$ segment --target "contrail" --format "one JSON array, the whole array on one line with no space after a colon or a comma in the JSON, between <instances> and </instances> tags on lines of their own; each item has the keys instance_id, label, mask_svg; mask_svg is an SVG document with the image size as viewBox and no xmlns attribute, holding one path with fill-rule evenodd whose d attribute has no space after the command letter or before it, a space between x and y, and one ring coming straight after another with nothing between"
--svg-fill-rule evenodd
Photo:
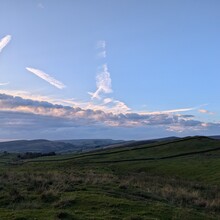
<instances>
[{"instance_id":1,"label":"contrail","mask_svg":"<svg viewBox=\"0 0 220 220\"><path fill-rule=\"evenodd\" d=\"M11 38L11 37L12 36L8 35L6 36L0 40L0 53L4 47L10 42Z\"/></svg>"},{"instance_id":2,"label":"contrail","mask_svg":"<svg viewBox=\"0 0 220 220\"><path fill-rule=\"evenodd\" d=\"M0 86L4 86L9 84L9 82L5 83L0 83Z\"/></svg>"},{"instance_id":3,"label":"contrail","mask_svg":"<svg viewBox=\"0 0 220 220\"><path fill-rule=\"evenodd\" d=\"M27 70L32 73L36 75L42 79L46 81L52 85L58 88L58 89L62 89L66 87L63 83L55 79L49 75L40 70L32 68L26 67L26 71Z\"/></svg>"},{"instance_id":4,"label":"contrail","mask_svg":"<svg viewBox=\"0 0 220 220\"><path fill-rule=\"evenodd\" d=\"M161 111L147 112L141 112L138 114L143 115L150 115L163 114L176 113L181 112L185 112L194 110L198 107L191 107L193 108L188 108L176 109Z\"/></svg>"},{"instance_id":5,"label":"contrail","mask_svg":"<svg viewBox=\"0 0 220 220\"><path fill-rule=\"evenodd\" d=\"M110 74L108 70L107 64L104 64L102 68L102 70L96 77L96 82L97 90L93 93L89 92L89 95L90 93L92 99L97 98L95 99L100 99L100 96L98 96L102 93L110 93L112 92L111 83L111 79Z\"/></svg>"},{"instance_id":6,"label":"contrail","mask_svg":"<svg viewBox=\"0 0 220 220\"><path fill-rule=\"evenodd\" d=\"M97 47L96 45L97 49L101 49L102 51L99 52L98 55L99 58L106 58L106 41L102 40L101 40L97 42Z\"/></svg>"}]
</instances>

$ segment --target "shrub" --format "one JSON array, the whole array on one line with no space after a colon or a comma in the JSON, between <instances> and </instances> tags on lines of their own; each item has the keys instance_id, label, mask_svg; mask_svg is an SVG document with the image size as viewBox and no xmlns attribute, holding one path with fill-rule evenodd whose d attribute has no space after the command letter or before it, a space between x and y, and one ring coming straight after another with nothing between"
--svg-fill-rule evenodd
<instances>
[{"instance_id":1,"label":"shrub","mask_svg":"<svg viewBox=\"0 0 220 220\"><path fill-rule=\"evenodd\" d=\"M18 190L14 188L10 189L9 193L10 199L12 202L17 203L22 202L20 201L24 200L24 198Z\"/></svg>"},{"instance_id":2,"label":"shrub","mask_svg":"<svg viewBox=\"0 0 220 220\"><path fill-rule=\"evenodd\" d=\"M57 208L66 208L70 207L75 204L76 200L75 198L73 199L63 199L54 204L54 207Z\"/></svg>"},{"instance_id":3,"label":"shrub","mask_svg":"<svg viewBox=\"0 0 220 220\"><path fill-rule=\"evenodd\" d=\"M59 197L58 193L52 190L48 190L50 191L46 191L41 194L41 200L46 203L50 203L55 201L60 198Z\"/></svg>"},{"instance_id":4,"label":"shrub","mask_svg":"<svg viewBox=\"0 0 220 220\"><path fill-rule=\"evenodd\" d=\"M62 212L57 213L57 218L61 220L75 220L77 219L70 214L66 212L60 211Z\"/></svg>"}]
</instances>

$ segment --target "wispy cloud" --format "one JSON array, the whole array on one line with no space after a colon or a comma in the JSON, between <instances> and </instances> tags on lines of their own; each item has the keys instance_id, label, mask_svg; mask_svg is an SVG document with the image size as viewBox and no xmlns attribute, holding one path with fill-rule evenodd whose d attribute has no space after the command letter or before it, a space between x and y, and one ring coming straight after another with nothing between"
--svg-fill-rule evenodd
<instances>
[{"instance_id":1,"label":"wispy cloud","mask_svg":"<svg viewBox=\"0 0 220 220\"><path fill-rule=\"evenodd\" d=\"M106 42L107 41L101 40L97 42L97 47L96 45L97 49L102 50L98 53L98 57L101 58L106 58L106 53L107 55L106 50Z\"/></svg>"},{"instance_id":2,"label":"wispy cloud","mask_svg":"<svg viewBox=\"0 0 220 220\"><path fill-rule=\"evenodd\" d=\"M43 9L45 8L43 4L41 3L42 2L38 3L37 7Z\"/></svg>"},{"instance_id":3,"label":"wispy cloud","mask_svg":"<svg viewBox=\"0 0 220 220\"><path fill-rule=\"evenodd\" d=\"M199 111L198 109L199 113L208 114L214 114L214 112L209 111L205 109L199 109Z\"/></svg>"},{"instance_id":4,"label":"wispy cloud","mask_svg":"<svg viewBox=\"0 0 220 220\"><path fill-rule=\"evenodd\" d=\"M103 100L103 104L100 106L102 106L102 110L104 110L106 112L111 112L115 114L119 114L121 113L125 114L130 112L131 110L132 109L128 107L124 102L117 100L116 100L112 98L106 98Z\"/></svg>"},{"instance_id":5,"label":"wispy cloud","mask_svg":"<svg viewBox=\"0 0 220 220\"><path fill-rule=\"evenodd\" d=\"M106 45L106 41L105 40L101 40L97 42L97 49L104 49L105 51Z\"/></svg>"},{"instance_id":6,"label":"wispy cloud","mask_svg":"<svg viewBox=\"0 0 220 220\"><path fill-rule=\"evenodd\" d=\"M160 111L146 112L140 112L140 114L145 114L149 115L154 114L152 115L159 114L168 114L172 113L185 112L194 110L198 107L193 107L189 108L184 108L176 109L168 110Z\"/></svg>"},{"instance_id":7,"label":"wispy cloud","mask_svg":"<svg viewBox=\"0 0 220 220\"><path fill-rule=\"evenodd\" d=\"M108 70L107 64L104 64L101 69L101 71L97 74L96 79L96 83L97 89L94 93L90 92L88 93L90 94L92 99L100 99L100 95L103 94L107 94L112 92L111 78L110 74Z\"/></svg>"},{"instance_id":8,"label":"wispy cloud","mask_svg":"<svg viewBox=\"0 0 220 220\"><path fill-rule=\"evenodd\" d=\"M106 97L106 94L112 93L112 82L110 74L108 70L108 68L107 64L104 64L101 69L101 71L97 74L96 78L96 82L97 90L94 92L89 92L92 101L96 101L94 105L94 102L89 104L89 107L102 110L106 112L110 112L118 114L122 113L125 114L130 112L131 110L123 101L117 100L111 97ZM149 112L138 113L140 114L138 115L154 115L169 114L181 112L191 111L195 109L196 108L183 108L181 109L175 109L163 111ZM101 40L97 42L96 48L100 50L101 50L98 55L99 57L104 58L106 57L106 42L105 40Z\"/></svg>"},{"instance_id":9,"label":"wispy cloud","mask_svg":"<svg viewBox=\"0 0 220 220\"><path fill-rule=\"evenodd\" d=\"M98 53L98 57L101 58L106 58L106 51L102 51Z\"/></svg>"},{"instance_id":10,"label":"wispy cloud","mask_svg":"<svg viewBox=\"0 0 220 220\"><path fill-rule=\"evenodd\" d=\"M0 81L0 86L5 86L9 84L9 82L5 83L1 83Z\"/></svg>"},{"instance_id":11,"label":"wispy cloud","mask_svg":"<svg viewBox=\"0 0 220 220\"><path fill-rule=\"evenodd\" d=\"M58 89L62 89L66 87L63 83L55 79L49 75L42 71L41 70L28 67L25 68L30 72L34 74L40 78L46 81L52 85L58 88Z\"/></svg>"},{"instance_id":12,"label":"wispy cloud","mask_svg":"<svg viewBox=\"0 0 220 220\"><path fill-rule=\"evenodd\" d=\"M10 42L11 38L11 37L12 36L8 35L6 36L0 40L0 53L4 47Z\"/></svg>"}]
</instances>

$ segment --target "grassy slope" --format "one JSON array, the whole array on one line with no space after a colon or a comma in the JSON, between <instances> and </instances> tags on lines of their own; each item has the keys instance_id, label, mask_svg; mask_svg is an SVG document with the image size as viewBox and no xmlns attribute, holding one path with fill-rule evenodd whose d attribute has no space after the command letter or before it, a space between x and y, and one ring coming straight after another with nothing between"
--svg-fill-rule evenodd
<instances>
[{"instance_id":1,"label":"grassy slope","mask_svg":"<svg viewBox=\"0 0 220 220\"><path fill-rule=\"evenodd\" d=\"M0 164L0 219L99 219L220 219L220 150L178 157L179 153L197 152L220 147L220 142L206 138L189 138L180 141L156 143L135 147L126 147L118 149L113 149L78 155L69 155L38 159L18 165L6 164ZM170 159L145 161L111 162L115 161L166 157L164 156L177 155L177 157ZM0 162L10 162L16 155L0 155Z\"/></svg>"}]
</instances>

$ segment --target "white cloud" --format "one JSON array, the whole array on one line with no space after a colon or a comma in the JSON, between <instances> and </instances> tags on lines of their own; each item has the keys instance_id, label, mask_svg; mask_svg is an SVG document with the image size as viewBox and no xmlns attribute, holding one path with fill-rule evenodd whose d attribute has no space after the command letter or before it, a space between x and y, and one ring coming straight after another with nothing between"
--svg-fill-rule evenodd
<instances>
[{"instance_id":1,"label":"white cloud","mask_svg":"<svg viewBox=\"0 0 220 220\"><path fill-rule=\"evenodd\" d=\"M208 114L215 114L213 112L203 109L199 109L199 111L198 109L199 113Z\"/></svg>"},{"instance_id":2,"label":"white cloud","mask_svg":"<svg viewBox=\"0 0 220 220\"><path fill-rule=\"evenodd\" d=\"M97 42L97 49L104 49L105 51L106 45L106 41L105 40L101 40Z\"/></svg>"},{"instance_id":3,"label":"white cloud","mask_svg":"<svg viewBox=\"0 0 220 220\"><path fill-rule=\"evenodd\" d=\"M112 98L106 98L102 101L101 99L99 103L89 102L83 101L71 98L68 99L63 97L64 98L57 98L53 96L48 96L37 94L30 92L18 90L12 90L0 89L0 94L6 94L12 96L18 96L23 98L24 99L30 99L35 100L40 102L44 101L49 102L55 104L67 106L78 107L85 109L90 109L95 111L97 110L101 110L110 113L110 112L115 113L121 113L125 113L125 108L120 108L119 110L117 103L120 101L115 100ZM123 103L125 107L127 105L126 104L122 102L120 103ZM128 108L127 106L126 109Z\"/></svg>"},{"instance_id":4,"label":"white cloud","mask_svg":"<svg viewBox=\"0 0 220 220\"><path fill-rule=\"evenodd\" d=\"M124 102L116 100L114 100L115 105L114 110L115 111L119 113L126 113L130 111L131 110Z\"/></svg>"},{"instance_id":5,"label":"white cloud","mask_svg":"<svg viewBox=\"0 0 220 220\"><path fill-rule=\"evenodd\" d=\"M27 70L32 73L36 75L40 78L46 81L52 85L58 88L58 89L62 89L66 87L63 83L55 79L49 75L40 70L32 68L26 67Z\"/></svg>"},{"instance_id":6,"label":"white cloud","mask_svg":"<svg viewBox=\"0 0 220 220\"><path fill-rule=\"evenodd\" d=\"M100 95L103 94L107 94L112 92L112 90L111 79L110 74L108 70L107 64L104 64L102 67L101 72L97 74L96 79L96 83L97 89L94 93L90 92L88 93L90 94L92 99L101 99Z\"/></svg>"},{"instance_id":7,"label":"white cloud","mask_svg":"<svg viewBox=\"0 0 220 220\"><path fill-rule=\"evenodd\" d=\"M125 114L130 112L131 110L124 102L117 100L116 100L112 98L105 98L103 101L102 110L104 110L106 112L111 112L115 114L119 114L121 113Z\"/></svg>"},{"instance_id":8,"label":"white cloud","mask_svg":"<svg viewBox=\"0 0 220 220\"><path fill-rule=\"evenodd\" d=\"M201 127L201 122L188 117L188 115L165 114L157 114L145 115L133 112L127 112L128 108L124 103L116 100L110 101L115 104L115 108L119 108L120 110L124 108L125 110L124 112L118 111L113 112L115 113L97 109L86 108L66 106L44 101L38 101L31 99L26 99L20 96L13 96L5 94L0 94L0 111L30 113L43 116L64 118L74 122L87 123L101 123L110 126L122 126L126 127L129 126L133 127L144 126L152 126L156 125L171 126L192 127Z\"/></svg>"},{"instance_id":9,"label":"white cloud","mask_svg":"<svg viewBox=\"0 0 220 220\"><path fill-rule=\"evenodd\" d=\"M0 83L0 86L5 86L9 84L9 82L5 83Z\"/></svg>"},{"instance_id":10,"label":"white cloud","mask_svg":"<svg viewBox=\"0 0 220 220\"><path fill-rule=\"evenodd\" d=\"M104 104L108 104L112 102L114 100L111 98L105 98L103 101Z\"/></svg>"},{"instance_id":11,"label":"white cloud","mask_svg":"<svg viewBox=\"0 0 220 220\"><path fill-rule=\"evenodd\" d=\"M148 137L148 133L156 129L158 136L164 136L165 132L169 132L169 135L180 133L186 135L199 134L203 133L210 134L216 133L220 128L220 122L214 123L207 123L194 119L194 115L187 115L171 113L155 114L145 114L145 115L130 111L130 112L116 112L105 111L106 106L96 106L91 105L92 108L87 107L71 106L63 105L52 102L48 102L44 100L37 101L33 99L28 99L23 96L14 96L6 94L0 94L0 115L1 133L0 138L8 138L7 133L10 133L10 138L15 138L15 135L19 135L21 131L25 132L26 138L30 135L39 134L39 138L48 133L48 128L56 138L55 131L61 131L60 135L66 134L66 130L75 128L75 131L83 131L89 128L89 134L93 135L97 134L100 137L99 131L102 131L104 135L109 131L111 135L108 137L112 137L117 134L121 137L126 134L115 131L118 129L128 129L134 131L137 136L141 128L145 135L143 138ZM109 105L112 104L118 100L107 98L102 102ZM118 101L120 108L124 104ZM73 132L71 131L68 137L72 137ZM133 138L137 138L135 134ZM103 110L99 109L103 107ZM131 136L126 137L131 138Z\"/></svg>"},{"instance_id":12,"label":"white cloud","mask_svg":"<svg viewBox=\"0 0 220 220\"><path fill-rule=\"evenodd\" d=\"M97 49L98 49L102 50L98 53L98 57L101 58L106 58L106 41L102 40L101 40L97 42Z\"/></svg>"},{"instance_id":13,"label":"white cloud","mask_svg":"<svg viewBox=\"0 0 220 220\"><path fill-rule=\"evenodd\" d=\"M6 36L0 40L0 53L4 47L10 42L11 38L11 37L12 36L8 35Z\"/></svg>"},{"instance_id":14,"label":"white cloud","mask_svg":"<svg viewBox=\"0 0 220 220\"><path fill-rule=\"evenodd\" d=\"M42 3L38 3L37 7L38 5L38 8L44 9L45 8L43 4Z\"/></svg>"},{"instance_id":15,"label":"white cloud","mask_svg":"<svg viewBox=\"0 0 220 220\"><path fill-rule=\"evenodd\" d=\"M100 51L102 52L98 53L98 57L101 58L106 58L106 51Z\"/></svg>"},{"instance_id":16,"label":"white cloud","mask_svg":"<svg viewBox=\"0 0 220 220\"><path fill-rule=\"evenodd\" d=\"M152 115L159 114L166 114L175 113L182 112L191 111L196 109L196 107L191 107L193 108L184 108L176 109L161 111L146 112L141 112L139 113L144 115L145 114L149 115L154 114Z\"/></svg>"}]
</instances>

